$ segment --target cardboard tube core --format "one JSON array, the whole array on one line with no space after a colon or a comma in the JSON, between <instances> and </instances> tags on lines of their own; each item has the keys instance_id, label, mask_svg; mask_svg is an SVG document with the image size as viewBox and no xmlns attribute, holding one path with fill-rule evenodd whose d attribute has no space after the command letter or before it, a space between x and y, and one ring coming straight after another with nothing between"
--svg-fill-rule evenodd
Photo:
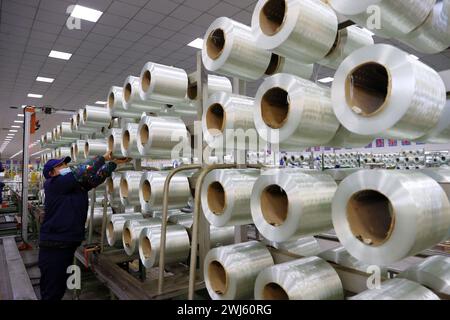
<instances>
[{"instance_id":1,"label":"cardboard tube core","mask_svg":"<svg viewBox=\"0 0 450 320\"><path fill-rule=\"evenodd\" d=\"M149 181L146 180L143 184L142 190L143 194L143 197L145 202L149 202L151 197L151 186L149 182Z\"/></svg>"},{"instance_id":2,"label":"cardboard tube core","mask_svg":"<svg viewBox=\"0 0 450 320\"><path fill-rule=\"evenodd\" d=\"M207 195L208 206L212 212L216 215L220 215L224 213L226 206L226 194L224 189L221 183L219 182L213 182L208 186Z\"/></svg>"},{"instance_id":3,"label":"cardboard tube core","mask_svg":"<svg viewBox=\"0 0 450 320\"><path fill-rule=\"evenodd\" d=\"M115 98L114 93L111 92L108 97L108 104L107 104L109 109L113 109L113 107L115 103Z\"/></svg>"},{"instance_id":4,"label":"cardboard tube core","mask_svg":"<svg viewBox=\"0 0 450 320\"><path fill-rule=\"evenodd\" d=\"M227 274L225 269L221 263L217 261L213 261L209 264L208 271L208 276L211 286L211 287L214 291L215 292L220 295L224 295L227 292L228 288L228 283Z\"/></svg>"},{"instance_id":5,"label":"cardboard tube core","mask_svg":"<svg viewBox=\"0 0 450 320\"><path fill-rule=\"evenodd\" d=\"M223 52L225 45L225 34L223 30L219 28L212 31L208 37L206 45L207 53L210 58L214 60L216 60L220 57Z\"/></svg>"},{"instance_id":6,"label":"cardboard tube core","mask_svg":"<svg viewBox=\"0 0 450 320\"><path fill-rule=\"evenodd\" d=\"M388 241L393 231L395 223L395 214L391 202L386 196L379 192L374 190L362 190L352 195L347 204L347 219L351 230L354 236L363 243L374 247L383 245L387 241Z\"/></svg>"},{"instance_id":7,"label":"cardboard tube core","mask_svg":"<svg viewBox=\"0 0 450 320\"><path fill-rule=\"evenodd\" d=\"M263 190L260 201L261 205L262 214L267 223L273 226L279 226L285 223L288 215L288 210L289 204L288 197L284 189L277 185L270 185Z\"/></svg>"},{"instance_id":8,"label":"cardboard tube core","mask_svg":"<svg viewBox=\"0 0 450 320\"><path fill-rule=\"evenodd\" d=\"M140 136L142 145L146 145L148 143L149 137L149 129L147 125L145 124L144 124L141 129L140 132Z\"/></svg>"},{"instance_id":9,"label":"cardboard tube core","mask_svg":"<svg viewBox=\"0 0 450 320\"><path fill-rule=\"evenodd\" d=\"M120 184L121 191L122 195L124 198L128 198L128 183L125 178L124 180L122 177Z\"/></svg>"},{"instance_id":10,"label":"cardboard tube core","mask_svg":"<svg viewBox=\"0 0 450 320\"><path fill-rule=\"evenodd\" d=\"M217 103L210 106L207 111L206 118L206 125L208 130L214 129L223 132L225 125L225 112L223 106Z\"/></svg>"},{"instance_id":11,"label":"cardboard tube core","mask_svg":"<svg viewBox=\"0 0 450 320\"><path fill-rule=\"evenodd\" d=\"M270 62L268 68L266 69L265 74L270 76L275 74L278 70L280 65L281 59L281 58L279 55L272 53Z\"/></svg>"},{"instance_id":12,"label":"cardboard tube core","mask_svg":"<svg viewBox=\"0 0 450 320\"><path fill-rule=\"evenodd\" d=\"M368 117L373 116L382 111L386 105L390 92L391 81L389 72L386 67L378 63L370 62L357 66L348 76L346 82L346 97L348 105L352 108L352 111L360 115Z\"/></svg>"},{"instance_id":13,"label":"cardboard tube core","mask_svg":"<svg viewBox=\"0 0 450 320\"><path fill-rule=\"evenodd\" d=\"M142 246L142 251L145 258L148 259L151 257L152 248L151 243L148 237L146 237L143 239Z\"/></svg>"},{"instance_id":14,"label":"cardboard tube core","mask_svg":"<svg viewBox=\"0 0 450 320\"><path fill-rule=\"evenodd\" d=\"M129 83L127 83L125 87L124 94L124 98L126 102L128 102L131 96L132 90L131 84Z\"/></svg>"},{"instance_id":15,"label":"cardboard tube core","mask_svg":"<svg viewBox=\"0 0 450 320\"><path fill-rule=\"evenodd\" d=\"M285 0L268 0L265 4L260 12L259 21L262 32L268 36L272 36L278 33L281 29L284 23L286 16L286 4Z\"/></svg>"},{"instance_id":16,"label":"cardboard tube core","mask_svg":"<svg viewBox=\"0 0 450 320\"><path fill-rule=\"evenodd\" d=\"M131 232L129 228L125 228L123 232L123 237L125 246L130 247L132 241Z\"/></svg>"},{"instance_id":17,"label":"cardboard tube core","mask_svg":"<svg viewBox=\"0 0 450 320\"><path fill-rule=\"evenodd\" d=\"M130 138L130 134L128 130L126 130L123 135L123 145L126 150L130 149L129 148Z\"/></svg>"},{"instance_id":18,"label":"cardboard tube core","mask_svg":"<svg viewBox=\"0 0 450 320\"><path fill-rule=\"evenodd\" d=\"M281 88L277 87L269 90L263 95L261 102L261 108L262 118L266 125L273 129L280 129L284 124L287 120L289 112L290 105L288 92Z\"/></svg>"},{"instance_id":19,"label":"cardboard tube core","mask_svg":"<svg viewBox=\"0 0 450 320\"><path fill-rule=\"evenodd\" d=\"M143 75L142 79L141 84L143 91L147 92L149 88L151 83L151 72L148 70L146 70Z\"/></svg>"},{"instance_id":20,"label":"cardboard tube core","mask_svg":"<svg viewBox=\"0 0 450 320\"><path fill-rule=\"evenodd\" d=\"M108 138L108 151L113 151L114 149L114 136L112 135L111 134Z\"/></svg>"},{"instance_id":21,"label":"cardboard tube core","mask_svg":"<svg viewBox=\"0 0 450 320\"><path fill-rule=\"evenodd\" d=\"M114 231L114 226L112 222L109 222L107 228L107 236L109 240L109 243L111 243L113 239Z\"/></svg>"},{"instance_id":22,"label":"cardboard tube core","mask_svg":"<svg viewBox=\"0 0 450 320\"><path fill-rule=\"evenodd\" d=\"M272 282L265 285L263 289L263 296L264 300L289 300L289 297L285 290L279 285L275 283Z\"/></svg>"}]
</instances>

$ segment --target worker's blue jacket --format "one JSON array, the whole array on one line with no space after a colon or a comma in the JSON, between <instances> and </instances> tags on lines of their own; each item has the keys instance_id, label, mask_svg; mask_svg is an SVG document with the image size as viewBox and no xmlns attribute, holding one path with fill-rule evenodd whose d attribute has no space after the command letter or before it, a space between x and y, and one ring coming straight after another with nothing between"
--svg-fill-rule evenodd
<instances>
[{"instance_id":1,"label":"worker's blue jacket","mask_svg":"<svg viewBox=\"0 0 450 320\"><path fill-rule=\"evenodd\" d=\"M88 205L88 191L102 184L111 174L116 168L116 164L112 162L105 163L104 157L97 157L81 165L71 167L72 172L63 176L59 175L46 180L44 184L45 194L45 216L40 231L40 241L49 242L69 242L76 243L84 240L85 232L85 222L87 217Z\"/></svg>"}]
</instances>

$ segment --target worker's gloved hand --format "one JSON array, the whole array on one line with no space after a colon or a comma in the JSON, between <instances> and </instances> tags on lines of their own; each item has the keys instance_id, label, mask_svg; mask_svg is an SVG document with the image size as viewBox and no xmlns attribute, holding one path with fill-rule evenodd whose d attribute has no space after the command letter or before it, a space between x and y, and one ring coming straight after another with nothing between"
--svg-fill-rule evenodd
<instances>
[{"instance_id":1,"label":"worker's gloved hand","mask_svg":"<svg viewBox=\"0 0 450 320\"><path fill-rule=\"evenodd\" d=\"M111 160L115 163L119 165L120 164L122 164L130 162L133 159L129 158L119 158L121 159L117 159Z\"/></svg>"},{"instance_id":2,"label":"worker's gloved hand","mask_svg":"<svg viewBox=\"0 0 450 320\"><path fill-rule=\"evenodd\" d=\"M112 151L110 151L106 152L103 156L105 159L105 161L112 161L113 159L112 155Z\"/></svg>"}]
</instances>

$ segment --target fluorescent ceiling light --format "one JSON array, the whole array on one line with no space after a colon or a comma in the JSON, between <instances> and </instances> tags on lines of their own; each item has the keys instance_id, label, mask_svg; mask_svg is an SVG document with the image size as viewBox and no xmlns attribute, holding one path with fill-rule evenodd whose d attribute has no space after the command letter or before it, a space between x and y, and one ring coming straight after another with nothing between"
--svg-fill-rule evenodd
<instances>
[{"instance_id":1,"label":"fluorescent ceiling light","mask_svg":"<svg viewBox=\"0 0 450 320\"><path fill-rule=\"evenodd\" d=\"M22 120L14 120L15 123L24 123L24 121Z\"/></svg>"},{"instance_id":2,"label":"fluorescent ceiling light","mask_svg":"<svg viewBox=\"0 0 450 320\"><path fill-rule=\"evenodd\" d=\"M71 58L72 54L64 52L57 51L55 50L51 50L50 54L49 52L49 57L59 59L65 60L69 60Z\"/></svg>"},{"instance_id":3,"label":"fluorescent ceiling light","mask_svg":"<svg viewBox=\"0 0 450 320\"><path fill-rule=\"evenodd\" d=\"M330 77L328 77L324 78L317 81L323 83L328 83L333 82L334 78Z\"/></svg>"},{"instance_id":4,"label":"fluorescent ceiling light","mask_svg":"<svg viewBox=\"0 0 450 320\"><path fill-rule=\"evenodd\" d=\"M9 132L16 132L17 134L18 130L14 130L10 129Z\"/></svg>"},{"instance_id":5,"label":"fluorescent ceiling light","mask_svg":"<svg viewBox=\"0 0 450 320\"><path fill-rule=\"evenodd\" d=\"M40 82L53 83L54 79L55 78L40 77L39 75L36 79L36 81Z\"/></svg>"},{"instance_id":6,"label":"fluorescent ceiling light","mask_svg":"<svg viewBox=\"0 0 450 320\"><path fill-rule=\"evenodd\" d=\"M22 105L21 108L23 109L28 106L26 105Z\"/></svg>"},{"instance_id":7,"label":"fluorescent ceiling light","mask_svg":"<svg viewBox=\"0 0 450 320\"><path fill-rule=\"evenodd\" d=\"M7 136L14 136L16 134L12 133L8 133Z\"/></svg>"},{"instance_id":8,"label":"fluorescent ceiling light","mask_svg":"<svg viewBox=\"0 0 450 320\"><path fill-rule=\"evenodd\" d=\"M12 126L10 127L12 128L22 128L19 126L14 125Z\"/></svg>"},{"instance_id":9,"label":"fluorescent ceiling light","mask_svg":"<svg viewBox=\"0 0 450 320\"><path fill-rule=\"evenodd\" d=\"M200 38L198 38L194 40L188 44L188 46L193 47L198 49L202 49L203 48L203 44L204 40Z\"/></svg>"},{"instance_id":10,"label":"fluorescent ceiling light","mask_svg":"<svg viewBox=\"0 0 450 320\"><path fill-rule=\"evenodd\" d=\"M95 104L105 105L108 103L105 101L96 101Z\"/></svg>"},{"instance_id":11,"label":"fluorescent ceiling light","mask_svg":"<svg viewBox=\"0 0 450 320\"><path fill-rule=\"evenodd\" d=\"M71 16L77 18L93 22L96 23L103 13L104 12L100 11L86 7L78 5L75 5L71 13Z\"/></svg>"},{"instance_id":12,"label":"fluorescent ceiling light","mask_svg":"<svg viewBox=\"0 0 450 320\"><path fill-rule=\"evenodd\" d=\"M20 117L24 117L24 115L23 114L19 114L16 116Z\"/></svg>"},{"instance_id":13,"label":"fluorescent ceiling light","mask_svg":"<svg viewBox=\"0 0 450 320\"><path fill-rule=\"evenodd\" d=\"M27 96L27 97L32 98L39 98L39 99L43 97L43 95L39 94L29 93Z\"/></svg>"}]
</instances>

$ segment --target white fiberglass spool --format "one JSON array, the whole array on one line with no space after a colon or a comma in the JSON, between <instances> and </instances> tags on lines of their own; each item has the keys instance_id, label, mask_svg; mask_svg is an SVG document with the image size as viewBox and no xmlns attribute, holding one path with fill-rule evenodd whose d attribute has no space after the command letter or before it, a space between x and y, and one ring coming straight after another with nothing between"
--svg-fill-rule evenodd
<instances>
[{"instance_id":1,"label":"white fiberglass spool","mask_svg":"<svg viewBox=\"0 0 450 320\"><path fill-rule=\"evenodd\" d=\"M399 40L419 52L426 54L435 54L446 50L450 45L450 0L444 0L436 5L435 6L431 13L423 24L415 30L402 38Z\"/></svg>"},{"instance_id":2,"label":"white fiberglass spool","mask_svg":"<svg viewBox=\"0 0 450 320\"><path fill-rule=\"evenodd\" d=\"M188 83L188 76L185 70L173 67L150 62L147 62L143 68L140 75L140 95L142 100L155 102L159 104L172 104L184 101L187 95Z\"/></svg>"},{"instance_id":3,"label":"white fiberglass spool","mask_svg":"<svg viewBox=\"0 0 450 320\"><path fill-rule=\"evenodd\" d=\"M272 51L282 56L291 58L304 63L313 63L318 61L325 57L331 50L336 39L338 28L338 20L334 11L326 4L320 1L312 0L259 0L254 10L252 18L252 30L258 44L263 48L267 50Z\"/></svg>"},{"instance_id":4,"label":"white fiberglass spool","mask_svg":"<svg viewBox=\"0 0 450 320\"><path fill-rule=\"evenodd\" d=\"M120 214L113 214L109 216L108 215L106 231L106 236L108 243L111 247L116 246L122 247L122 243L121 239L122 239L123 226L127 220L138 219L143 219L143 215L140 213L122 213Z\"/></svg>"},{"instance_id":5,"label":"white fiberglass spool","mask_svg":"<svg viewBox=\"0 0 450 320\"><path fill-rule=\"evenodd\" d=\"M438 73L423 63L413 58L408 53L389 45L378 44L360 49L351 54L340 66L336 73L332 88L332 98L334 111L341 124L348 130L356 134L381 136L385 138L398 139L418 139L426 134L437 125L445 106L446 100L446 91L444 83Z\"/></svg>"},{"instance_id":6,"label":"white fiberglass spool","mask_svg":"<svg viewBox=\"0 0 450 320\"><path fill-rule=\"evenodd\" d=\"M161 211L163 206L163 192L165 181L170 171L162 172L152 171L154 172L146 172L142 175L140 180L139 195L141 208L144 212L157 211ZM188 175L185 173L180 173L173 177L169 186L169 196L168 209L180 209L186 207L191 196L191 192L188 179Z\"/></svg>"},{"instance_id":7,"label":"white fiberglass spool","mask_svg":"<svg viewBox=\"0 0 450 320\"><path fill-rule=\"evenodd\" d=\"M87 139L84 148L84 154L86 159L88 158L92 158L96 156L101 156L105 154L108 150L108 144L106 140L107 139Z\"/></svg>"},{"instance_id":8,"label":"white fiberglass spool","mask_svg":"<svg viewBox=\"0 0 450 320\"><path fill-rule=\"evenodd\" d=\"M255 300L344 300L344 292L341 281L337 273L332 266L320 258L316 257L309 257L275 265L264 269L258 276L255 283Z\"/></svg>"},{"instance_id":9,"label":"white fiberglass spool","mask_svg":"<svg viewBox=\"0 0 450 320\"><path fill-rule=\"evenodd\" d=\"M113 157L124 157L124 154L122 153L121 146L121 142L123 133L123 129L117 128L112 128L110 134L107 139L108 147L108 151L112 152Z\"/></svg>"},{"instance_id":10,"label":"white fiberglass spool","mask_svg":"<svg viewBox=\"0 0 450 320\"><path fill-rule=\"evenodd\" d=\"M370 289L356 295L348 299L350 300L440 300L438 296L430 290L423 286L415 282L405 279L395 278L381 283L381 287L378 289Z\"/></svg>"},{"instance_id":11,"label":"white fiberglass spool","mask_svg":"<svg viewBox=\"0 0 450 320\"><path fill-rule=\"evenodd\" d=\"M449 296L450 294L450 257L446 256L430 256L418 264L411 267L399 274L399 278L405 278L415 282L419 283L428 288L430 288L435 292Z\"/></svg>"},{"instance_id":12,"label":"white fiberglass spool","mask_svg":"<svg viewBox=\"0 0 450 320\"><path fill-rule=\"evenodd\" d=\"M310 147L320 145L325 145L333 139L339 127L339 123L333 111L329 89L321 87L310 81L287 74L278 74L268 78L260 85L255 98L254 122L259 135L263 139L273 144L280 144L280 148L287 150L296 150L300 147Z\"/></svg>"},{"instance_id":13,"label":"white fiberglass spool","mask_svg":"<svg viewBox=\"0 0 450 320\"><path fill-rule=\"evenodd\" d=\"M106 107L110 112L113 117L120 117L134 119L140 119L142 114L140 111L134 112L129 111L124 108L123 99L123 87L113 86L110 90L108 94Z\"/></svg>"},{"instance_id":14,"label":"white fiberglass spool","mask_svg":"<svg viewBox=\"0 0 450 320\"><path fill-rule=\"evenodd\" d=\"M143 158L139 151L137 139L138 139L138 134L139 124L135 123L128 123L123 130L122 140L121 138L120 146L122 154L126 157L137 159Z\"/></svg>"},{"instance_id":15,"label":"white fiberglass spool","mask_svg":"<svg viewBox=\"0 0 450 320\"><path fill-rule=\"evenodd\" d=\"M337 188L337 184L329 175L297 169L273 169L262 173L253 186L251 201L251 211L254 223L262 235L269 240L277 242L284 242L296 237L314 235L332 229L331 210L331 205L334 194Z\"/></svg>"},{"instance_id":16,"label":"white fiberglass spool","mask_svg":"<svg viewBox=\"0 0 450 320\"><path fill-rule=\"evenodd\" d=\"M113 172L111 177L109 177L106 181L106 191L107 197L109 202L113 207L118 206L121 204L120 195L120 184L122 176L122 172Z\"/></svg>"},{"instance_id":17,"label":"white fiberglass spool","mask_svg":"<svg viewBox=\"0 0 450 320\"><path fill-rule=\"evenodd\" d=\"M348 56L353 52L363 47L373 45L374 41L371 34L367 31L360 28L356 26L350 26L344 29L339 30L335 45L330 53L322 60L317 63L329 67L333 69L337 69L344 59Z\"/></svg>"},{"instance_id":18,"label":"white fiberglass spool","mask_svg":"<svg viewBox=\"0 0 450 320\"><path fill-rule=\"evenodd\" d=\"M132 256L138 253L138 244L141 233L145 228L152 227L157 227L161 228L162 220L158 218L146 218L148 219L127 220L123 226L122 239L123 247L125 251L128 256Z\"/></svg>"},{"instance_id":19,"label":"white fiberglass spool","mask_svg":"<svg viewBox=\"0 0 450 320\"><path fill-rule=\"evenodd\" d=\"M438 124L434 127L424 136L423 136L416 140L419 142L434 144L443 144L450 143L450 100L447 100L444 110L439 120Z\"/></svg>"},{"instance_id":20,"label":"white fiberglass spool","mask_svg":"<svg viewBox=\"0 0 450 320\"><path fill-rule=\"evenodd\" d=\"M182 262L186 262L188 259L190 251L190 240L187 232L184 226L178 225L168 225L166 233L165 264L170 264ZM141 233L139 240L139 255L142 263L147 269L155 266L159 263L159 259L161 248L161 227L146 227Z\"/></svg>"},{"instance_id":21,"label":"white fiberglass spool","mask_svg":"<svg viewBox=\"0 0 450 320\"><path fill-rule=\"evenodd\" d=\"M207 70L249 81L258 80L264 75L269 65L271 58L271 53L258 45L250 27L228 18L223 17L217 19L211 24L206 33L204 39L202 53L203 64Z\"/></svg>"},{"instance_id":22,"label":"white fiberglass spool","mask_svg":"<svg viewBox=\"0 0 450 320\"><path fill-rule=\"evenodd\" d=\"M249 242L241 243L213 249L208 252L204 262L204 274L205 284L209 294L213 300L229 300L252 299L254 296L254 291L255 281L259 273L266 268L272 266L274 262L269 250L261 243L254 240Z\"/></svg>"},{"instance_id":23,"label":"white fiberglass spool","mask_svg":"<svg viewBox=\"0 0 450 320\"><path fill-rule=\"evenodd\" d=\"M230 94L223 92L218 92L209 97L208 106L202 117L202 126L204 138L210 147L215 148L246 150L252 149L256 149L258 146L257 136L246 138L248 130L253 134L255 128L253 119L254 107L254 99L249 97ZM237 137L237 146L234 138ZM240 135L245 138L239 139Z\"/></svg>"},{"instance_id":24,"label":"white fiberglass spool","mask_svg":"<svg viewBox=\"0 0 450 320\"><path fill-rule=\"evenodd\" d=\"M140 154L145 157L151 157L157 159L174 159L178 158L189 142L188 135L188 131L184 122L180 118L172 117L162 117L144 116L141 120L139 124L137 143Z\"/></svg>"},{"instance_id":25,"label":"white fiberglass spool","mask_svg":"<svg viewBox=\"0 0 450 320\"><path fill-rule=\"evenodd\" d=\"M268 77L280 73L286 73L297 76L301 78L308 79L312 77L314 69L314 64L308 64L302 63L294 59L288 58L283 57L276 54L272 54L271 58L270 63L265 73Z\"/></svg>"},{"instance_id":26,"label":"white fiberglass spool","mask_svg":"<svg viewBox=\"0 0 450 320\"><path fill-rule=\"evenodd\" d=\"M252 218L250 210L250 203L253 186L261 172L255 169L233 169L231 170L214 170L207 174L204 180L201 192L201 200L202 208L206 218L211 225L218 227L244 225L252 223Z\"/></svg>"},{"instance_id":27,"label":"white fiberglass spool","mask_svg":"<svg viewBox=\"0 0 450 320\"><path fill-rule=\"evenodd\" d=\"M73 162L76 163L80 163L87 159L86 158L84 151L86 142L85 140L78 140L72 145L71 150L71 157Z\"/></svg>"},{"instance_id":28,"label":"white fiberglass spool","mask_svg":"<svg viewBox=\"0 0 450 320\"><path fill-rule=\"evenodd\" d=\"M127 171L122 174L120 185L120 195L121 203L125 206L136 206L140 205L139 196L139 189L141 176L144 174L140 171Z\"/></svg>"},{"instance_id":29,"label":"white fiberglass spool","mask_svg":"<svg viewBox=\"0 0 450 320\"><path fill-rule=\"evenodd\" d=\"M109 125L112 119L110 112L107 108L91 106L86 106L83 110L82 116L80 119L82 126L88 128L94 128L97 130L101 128Z\"/></svg>"},{"instance_id":30,"label":"white fiberglass spool","mask_svg":"<svg viewBox=\"0 0 450 320\"><path fill-rule=\"evenodd\" d=\"M349 131L343 126L339 126L339 128L336 133L334 137L331 141L327 143L327 146L332 147L360 148L365 147L376 139L372 136L361 135L355 134Z\"/></svg>"},{"instance_id":31,"label":"white fiberglass spool","mask_svg":"<svg viewBox=\"0 0 450 320\"><path fill-rule=\"evenodd\" d=\"M385 265L399 261L407 257L418 253L447 239L448 231L450 227L450 204L446 194L440 185L431 178L421 173L411 171L407 172L382 170L362 170L353 174L342 181L337 190L332 205L332 216L334 228L340 241L350 254L361 261L370 264Z\"/></svg>"},{"instance_id":32,"label":"white fiberglass spool","mask_svg":"<svg viewBox=\"0 0 450 320\"><path fill-rule=\"evenodd\" d=\"M378 35L384 37L402 37L409 34L424 23L432 10L436 0L360 0L356 1L352 0L328 0L328 2L335 11L349 18L361 26L369 29ZM378 28L374 22L374 15L380 19Z\"/></svg>"},{"instance_id":33,"label":"white fiberglass spool","mask_svg":"<svg viewBox=\"0 0 450 320\"><path fill-rule=\"evenodd\" d=\"M161 105L153 101L145 100L142 99L140 91L141 89L141 81L139 77L132 76L128 76L124 82L122 99L123 107L126 110L130 112L140 112L159 113L161 110Z\"/></svg>"}]
</instances>

